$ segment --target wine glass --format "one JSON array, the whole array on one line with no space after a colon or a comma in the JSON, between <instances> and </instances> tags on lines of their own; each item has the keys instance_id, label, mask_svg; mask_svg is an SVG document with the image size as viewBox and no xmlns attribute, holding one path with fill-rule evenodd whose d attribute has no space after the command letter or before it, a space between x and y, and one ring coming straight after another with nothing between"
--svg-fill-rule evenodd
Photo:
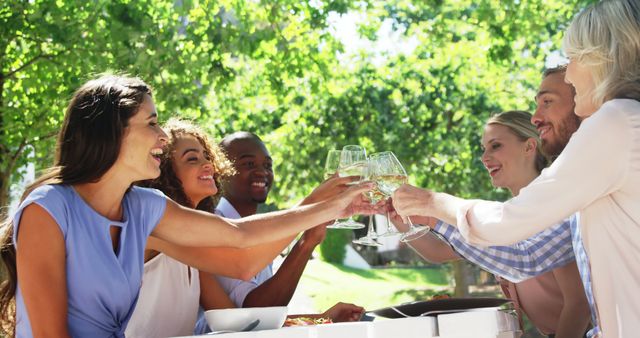
<instances>
[{"instance_id":1,"label":"wine glass","mask_svg":"<svg viewBox=\"0 0 640 338\"><path fill-rule=\"evenodd\" d=\"M341 156L342 150L329 150L325 163L324 172L324 179L326 180L334 176L338 172ZM345 228L341 225L347 221L345 220L336 219L333 223L327 226L327 228L334 229L343 229Z\"/></svg>"},{"instance_id":2,"label":"wine glass","mask_svg":"<svg viewBox=\"0 0 640 338\"><path fill-rule=\"evenodd\" d=\"M369 180L376 181L377 177L386 173L386 170L380 170L382 164L384 167L385 159L389 154L393 155L393 152L385 152L375 153L369 156L370 169L372 170L368 178ZM386 213L386 229L384 233L376 235L379 237L387 237L391 236L400 235L400 234L391 223L389 215L389 210ZM382 193L376 185L375 189L382 197L382 199L388 199L389 197Z\"/></svg>"},{"instance_id":3,"label":"wine glass","mask_svg":"<svg viewBox=\"0 0 640 338\"><path fill-rule=\"evenodd\" d=\"M324 173L324 179L326 180L330 178L337 173L339 166L341 154L341 150L332 149L327 153L327 157L325 162Z\"/></svg>"},{"instance_id":4,"label":"wine glass","mask_svg":"<svg viewBox=\"0 0 640 338\"><path fill-rule=\"evenodd\" d=\"M383 155L381 154L376 167L377 173L375 180L379 190L388 197L392 196L393 192L403 184L407 183L407 174L400 162L392 152L388 152ZM427 233L431 229L427 226L421 225L417 226L412 223L409 217L406 217L410 227L408 231L403 234L400 240L403 242L407 242L418 238Z\"/></svg>"},{"instance_id":5,"label":"wine glass","mask_svg":"<svg viewBox=\"0 0 640 338\"><path fill-rule=\"evenodd\" d=\"M377 241L378 235L375 231L373 224L373 215L370 215L369 218L368 229L367 234L363 237L353 240L352 242L357 244L371 246L381 246L382 244ZM376 186L370 190L364 193L363 193L368 200L373 205L386 198L386 196L379 191ZM374 176L375 170L373 167L377 164L369 160L367 163L367 167L365 177L368 180L372 180Z\"/></svg>"},{"instance_id":6,"label":"wine glass","mask_svg":"<svg viewBox=\"0 0 640 338\"><path fill-rule=\"evenodd\" d=\"M353 145L349 145L342 148L336 169L334 173L337 171L339 177L354 176L358 176L360 179L355 184L359 183L362 179L365 169L367 156L365 150L361 146ZM326 226L330 229L360 229L364 228L364 224L355 221L351 215L348 219L342 221L337 219L333 224ZM329 156L336 156L327 154L327 162L331 161L333 166L335 159L329 159ZM325 167L325 176L327 173L328 162Z\"/></svg>"}]
</instances>

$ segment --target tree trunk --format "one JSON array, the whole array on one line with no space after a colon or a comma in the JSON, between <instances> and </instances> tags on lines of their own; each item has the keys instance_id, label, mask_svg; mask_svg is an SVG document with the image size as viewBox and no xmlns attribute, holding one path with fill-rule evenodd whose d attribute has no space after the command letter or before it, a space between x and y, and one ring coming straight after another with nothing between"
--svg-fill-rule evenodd
<instances>
[{"instance_id":1,"label":"tree trunk","mask_svg":"<svg viewBox=\"0 0 640 338\"><path fill-rule=\"evenodd\" d=\"M469 295L468 286L468 279L467 277L469 269L466 262L462 260L457 260L459 261L452 262L454 277L455 284L454 295L456 297L466 297Z\"/></svg>"}]
</instances>

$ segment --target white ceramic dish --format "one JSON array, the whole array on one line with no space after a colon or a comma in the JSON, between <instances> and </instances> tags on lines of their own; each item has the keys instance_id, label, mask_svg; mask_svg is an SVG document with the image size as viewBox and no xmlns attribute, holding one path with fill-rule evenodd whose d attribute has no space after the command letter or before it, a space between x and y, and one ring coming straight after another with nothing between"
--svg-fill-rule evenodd
<instances>
[{"instance_id":1,"label":"white ceramic dish","mask_svg":"<svg viewBox=\"0 0 640 338\"><path fill-rule=\"evenodd\" d=\"M285 321L287 314L287 306L279 306L277 307L266 307L240 308L209 310L205 312L205 317L209 326L212 331L223 331L221 330L237 331L242 329L255 320L259 319L261 323L253 330L268 330L281 328Z\"/></svg>"}]
</instances>

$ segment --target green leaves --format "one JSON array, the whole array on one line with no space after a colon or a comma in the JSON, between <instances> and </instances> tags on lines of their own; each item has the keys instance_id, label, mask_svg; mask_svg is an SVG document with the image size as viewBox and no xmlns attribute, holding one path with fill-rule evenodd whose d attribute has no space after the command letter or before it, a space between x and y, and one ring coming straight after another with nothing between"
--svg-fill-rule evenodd
<instances>
[{"instance_id":1,"label":"green leaves","mask_svg":"<svg viewBox=\"0 0 640 338\"><path fill-rule=\"evenodd\" d=\"M29 161L41 168L51 164L54 134L59 129L65 106L74 89L94 74L106 71L125 72L142 77L154 87L154 96L162 120L176 114L194 118L218 138L231 131L250 130L264 137L276 162L277 189L272 196L277 203L288 206L311 190L321 179L326 151L348 144L361 143L371 151L393 150L408 169L413 183L466 196L503 197L491 188L478 157L483 123L492 111L530 108L547 53L558 48L560 36L575 11L593 0L549 1L432 0L419 2L406 0L374 1L292 1L197 0L171 1L11 1L0 3L0 88L0 182L14 182L21 176L17 169ZM379 27L389 21L401 41L413 41L414 49L391 45L387 51L365 49L346 54L358 41L341 41L340 35L333 35L329 18L344 14L361 19L358 29L361 39L377 40Z\"/></svg>"}]
</instances>

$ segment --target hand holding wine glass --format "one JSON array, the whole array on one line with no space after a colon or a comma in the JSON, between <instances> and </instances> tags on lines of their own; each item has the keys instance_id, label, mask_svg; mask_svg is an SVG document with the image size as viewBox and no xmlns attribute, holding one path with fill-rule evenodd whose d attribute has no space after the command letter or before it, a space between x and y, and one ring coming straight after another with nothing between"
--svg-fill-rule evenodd
<instances>
[{"instance_id":1,"label":"hand holding wine glass","mask_svg":"<svg viewBox=\"0 0 640 338\"><path fill-rule=\"evenodd\" d=\"M404 218L409 215L422 216L433 216L429 210L429 206L431 205L433 198L433 192L429 190L416 187L406 184L404 184L397 189L393 195L392 204L396 212Z\"/></svg>"},{"instance_id":2,"label":"hand holding wine glass","mask_svg":"<svg viewBox=\"0 0 640 338\"><path fill-rule=\"evenodd\" d=\"M339 153L339 159L337 162L337 166L336 171L340 177L354 177L354 181L352 183L354 184L362 180L366 163L366 153L363 147L356 145L347 145ZM349 218L345 220L338 220L327 227L331 229L359 229L364 227L364 224L357 222L349 215ZM336 165L336 151L329 153L325 167L325 175Z\"/></svg>"},{"instance_id":3,"label":"hand holding wine glass","mask_svg":"<svg viewBox=\"0 0 640 338\"><path fill-rule=\"evenodd\" d=\"M391 197L398 188L406 184L407 180L407 175L401 163L392 152L381 153L377 161L377 172L375 180L380 191L388 197ZM431 228L424 226L417 226L412 223L408 215L415 215L412 213L399 213L402 215L406 215L406 223L410 226L409 231L403 234L400 240L406 242L418 238L428 232ZM396 206L394 198L394 207Z\"/></svg>"}]
</instances>

